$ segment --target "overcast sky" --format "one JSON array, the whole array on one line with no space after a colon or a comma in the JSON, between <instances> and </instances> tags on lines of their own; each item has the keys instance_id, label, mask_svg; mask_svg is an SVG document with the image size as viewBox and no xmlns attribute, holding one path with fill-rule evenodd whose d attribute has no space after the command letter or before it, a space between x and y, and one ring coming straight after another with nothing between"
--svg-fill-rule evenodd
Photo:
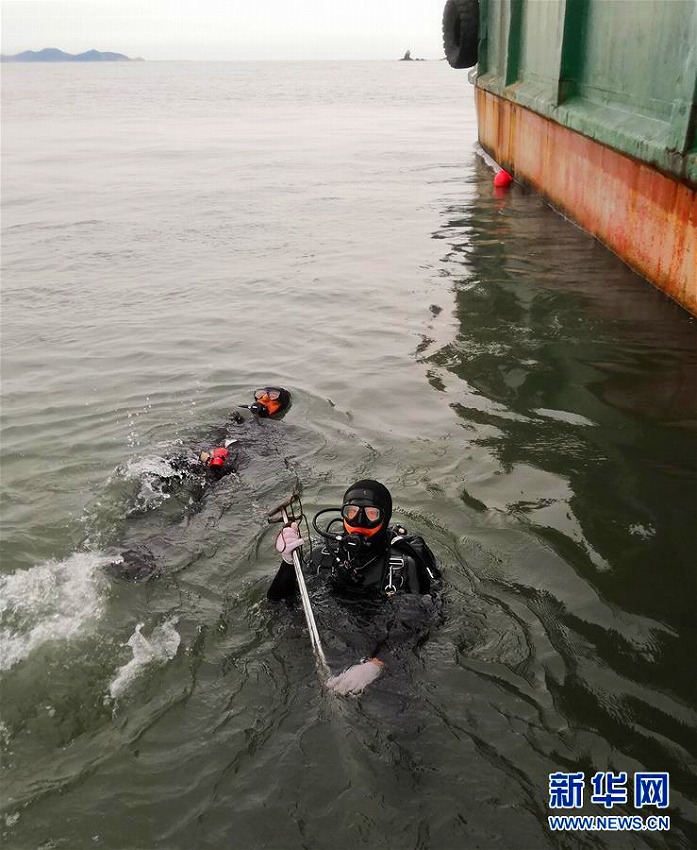
<instances>
[{"instance_id":1,"label":"overcast sky","mask_svg":"<svg viewBox=\"0 0 697 850\"><path fill-rule=\"evenodd\" d=\"M441 40L441 18L444 0L1 0L1 53L11 54L53 46L75 54L90 49L114 51L151 60L350 59L396 59L410 48L412 56L438 60L443 54Z\"/></svg>"}]
</instances>

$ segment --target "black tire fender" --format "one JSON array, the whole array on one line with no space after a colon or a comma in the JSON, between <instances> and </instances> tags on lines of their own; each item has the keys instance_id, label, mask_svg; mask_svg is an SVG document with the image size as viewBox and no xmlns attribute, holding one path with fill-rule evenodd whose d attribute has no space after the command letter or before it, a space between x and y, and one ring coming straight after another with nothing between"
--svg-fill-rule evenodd
<instances>
[{"instance_id":1,"label":"black tire fender","mask_svg":"<svg viewBox=\"0 0 697 850\"><path fill-rule=\"evenodd\" d=\"M451 67L458 69L469 68L477 64L478 58L479 12L479 0L447 0L443 12L442 28L443 36L443 44L446 57Z\"/></svg>"}]
</instances>

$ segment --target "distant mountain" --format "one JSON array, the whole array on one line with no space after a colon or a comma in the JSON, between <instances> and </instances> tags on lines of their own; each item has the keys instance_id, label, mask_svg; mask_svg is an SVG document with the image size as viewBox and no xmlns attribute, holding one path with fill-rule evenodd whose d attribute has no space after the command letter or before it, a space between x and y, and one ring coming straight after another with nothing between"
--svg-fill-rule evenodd
<instances>
[{"instance_id":1,"label":"distant mountain","mask_svg":"<svg viewBox=\"0 0 697 850\"><path fill-rule=\"evenodd\" d=\"M136 61L122 54L111 52L102 52L95 50L91 50L75 55L53 48L48 48L38 51L27 51L14 55L0 55L0 61L7 62L92 62L115 61Z\"/></svg>"}]
</instances>

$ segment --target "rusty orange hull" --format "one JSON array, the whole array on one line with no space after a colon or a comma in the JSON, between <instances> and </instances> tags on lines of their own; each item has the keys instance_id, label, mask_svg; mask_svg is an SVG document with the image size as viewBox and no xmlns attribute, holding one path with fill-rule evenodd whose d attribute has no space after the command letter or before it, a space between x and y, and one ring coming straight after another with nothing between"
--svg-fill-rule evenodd
<instances>
[{"instance_id":1,"label":"rusty orange hull","mask_svg":"<svg viewBox=\"0 0 697 850\"><path fill-rule=\"evenodd\" d=\"M479 88L475 88L480 144L503 166L513 173L516 179L531 185L573 220L599 239L634 269L692 313L697 316L697 194L694 188L647 165L506 99Z\"/></svg>"}]
</instances>

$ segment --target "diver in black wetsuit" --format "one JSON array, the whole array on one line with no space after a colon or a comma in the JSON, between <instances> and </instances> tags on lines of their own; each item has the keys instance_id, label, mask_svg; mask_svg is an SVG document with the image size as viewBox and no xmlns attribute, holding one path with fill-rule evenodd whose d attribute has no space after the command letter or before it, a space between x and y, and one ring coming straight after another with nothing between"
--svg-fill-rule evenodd
<instances>
[{"instance_id":1,"label":"diver in black wetsuit","mask_svg":"<svg viewBox=\"0 0 697 850\"><path fill-rule=\"evenodd\" d=\"M193 500L199 499L207 483L217 481L230 473L237 471L238 447L231 448L238 440L238 426L242 426L248 420L237 411L233 411L228 422L218 428L214 437L207 443L205 448L196 453L190 450L185 453L180 452L166 456L164 460L171 473L170 475L159 474L152 476L149 482L152 488L161 493L171 494L181 488L185 481L193 481L195 491L189 494ZM279 418L285 413L291 402L290 391L281 387L263 387L255 391L253 404L239 406L253 413L252 420L257 421L262 419Z\"/></svg>"},{"instance_id":2,"label":"diver in black wetsuit","mask_svg":"<svg viewBox=\"0 0 697 850\"><path fill-rule=\"evenodd\" d=\"M154 476L149 485L160 492L169 494L186 489L185 481L191 482L187 495L191 505L199 502L208 484L218 481L226 475L237 470L238 452L232 446L238 443L238 437L231 438L231 433L243 434L237 429L249 420L234 410L229 423L219 428L215 437L218 443L209 443L207 448L196 455L192 452L167 456L166 461L173 473L170 477ZM147 544L141 543L116 549L107 569L114 576L127 581L142 581L158 574L160 560L153 553L153 548L162 548L162 540L154 539ZM254 420L278 418L287 410L291 401L290 391L281 387L262 387L254 392L254 403L240 406L252 412ZM243 442L255 445L248 431ZM189 504L185 510L189 512L193 509Z\"/></svg>"},{"instance_id":3,"label":"diver in black wetsuit","mask_svg":"<svg viewBox=\"0 0 697 850\"><path fill-rule=\"evenodd\" d=\"M359 693L388 667L425 640L431 626L440 618L440 609L436 594L441 576L434 555L421 537L407 535L405 528L389 526L392 510L392 498L386 487L377 481L365 479L355 483L345 492L341 509L342 533L330 534L331 522L324 533L317 524L317 514L312 523L324 539L323 545L313 548L307 570L327 577L338 606L332 613L332 632L342 631L346 647L346 661L363 656L363 660L328 680L328 687L339 694ZM284 558L267 592L267 598L275 602L292 597L298 589L291 553L303 544L296 523L291 523L278 536L276 546Z\"/></svg>"},{"instance_id":4,"label":"diver in black wetsuit","mask_svg":"<svg viewBox=\"0 0 697 850\"><path fill-rule=\"evenodd\" d=\"M222 445L212 446L200 452L196 458L178 456L170 459L170 465L180 474L204 475L208 479L216 481L236 470L234 454L229 448L238 439L224 439ZM255 401L249 405L240 405L253 413L254 417L262 419L278 417L285 412L291 402L291 395L287 389L279 387L264 387L256 390L254 394ZM242 424L245 420L238 412L232 412L231 421L236 425Z\"/></svg>"}]
</instances>

